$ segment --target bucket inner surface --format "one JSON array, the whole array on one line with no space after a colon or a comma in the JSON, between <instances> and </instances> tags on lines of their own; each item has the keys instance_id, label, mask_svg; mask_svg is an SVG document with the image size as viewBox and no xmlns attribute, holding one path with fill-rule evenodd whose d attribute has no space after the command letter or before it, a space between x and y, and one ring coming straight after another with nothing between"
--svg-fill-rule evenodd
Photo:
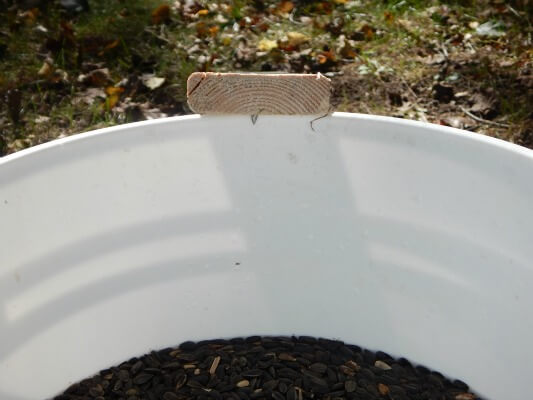
<instances>
[{"instance_id":1,"label":"bucket inner surface","mask_svg":"<svg viewBox=\"0 0 533 400\"><path fill-rule=\"evenodd\" d=\"M533 238L533 152L492 139L444 127L381 117L337 113L310 126L308 117L260 116L254 125L248 117L182 117L116 127L51 143L0 160L0 283L0 398L16 400L42 399L53 396L72 383L123 360L187 340L250 335L308 335L334 338L407 358L469 383L476 392L490 399L523 400L533 365L532 318Z\"/></svg>"}]
</instances>

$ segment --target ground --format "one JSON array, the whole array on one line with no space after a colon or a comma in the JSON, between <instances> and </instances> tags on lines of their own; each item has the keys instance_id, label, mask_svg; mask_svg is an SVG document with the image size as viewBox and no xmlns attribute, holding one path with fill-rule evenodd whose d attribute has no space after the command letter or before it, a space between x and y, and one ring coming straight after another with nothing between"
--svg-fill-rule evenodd
<instances>
[{"instance_id":1,"label":"ground","mask_svg":"<svg viewBox=\"0 0 533 400\"><path fill-rule=\"evenodd\" d=\"M332 78L335 89L333 100L335 110L395 116L457 127L493 136L533 148L533 3L529 0L430 1L412 0L360 0L300 1L252 0L216 1L186 0L163 2L159 0L33 0L0 0L0 156L63 136L121 123L189 113L185 93L185 80L192 71L258 71L323 72Z\"/></svg>"}]
</instances>

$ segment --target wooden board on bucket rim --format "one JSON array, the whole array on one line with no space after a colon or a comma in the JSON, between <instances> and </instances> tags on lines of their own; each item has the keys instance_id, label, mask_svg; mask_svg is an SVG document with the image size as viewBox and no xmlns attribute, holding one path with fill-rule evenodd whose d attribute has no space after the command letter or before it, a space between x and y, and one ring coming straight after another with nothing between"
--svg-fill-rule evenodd
<instances>
[{"instance_id":1,"label":"wooden board on bucket rim","mask_svg":"<svg viewBox=\"0 0 533 400\"><path fill-rule=\"evenodd\" d=\"M252 115L256 114L271 115L275 114L298 115L319 115L328 113L330 109L331 80L321 74L236 73L195 72L189 76L187 83L187 92L188 104L193 111L200 114L243 114Z\"/></svg>"}]
</instances>

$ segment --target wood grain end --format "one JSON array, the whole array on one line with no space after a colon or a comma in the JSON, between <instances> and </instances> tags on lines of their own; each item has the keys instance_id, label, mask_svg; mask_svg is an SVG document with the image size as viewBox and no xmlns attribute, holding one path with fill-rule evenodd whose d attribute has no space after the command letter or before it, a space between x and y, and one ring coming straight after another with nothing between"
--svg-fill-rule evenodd
<instances>
[{"instance_id":1,"label":"wood grain end","mask_svg":"<svg viewBox=\"0 0 533 400\"><path fill-rule=\"evenodd\" d=\"M314 115L325 114L330 110L331 80L321 74L293 74L231 73L195 72L189 76L187 83L187 92L188 104L194 112L202 114L257 114Z\"/></svg>"}]
</instances>

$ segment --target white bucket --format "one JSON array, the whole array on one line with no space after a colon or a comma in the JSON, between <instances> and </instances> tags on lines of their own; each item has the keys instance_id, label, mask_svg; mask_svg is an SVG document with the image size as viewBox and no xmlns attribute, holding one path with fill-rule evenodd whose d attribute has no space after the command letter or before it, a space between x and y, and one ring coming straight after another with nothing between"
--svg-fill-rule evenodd
<instances>
[{"instance_id":1,"label":"white bucket","mask_svg":"<svg viewBox=\"0 0 533 400\"><path fill-rule=\"evenodd\" d=\"M309 117L260 116L254 126L248 117L180 117L113 127L52 142L0 159L0 399L13 400L43 399L54 395L76 381L133 356L188 340L249 335L304 334L334 338L407 358L469 383L476 392L490 399L523 400L531 395L530 376L533 365L533 151L480 135L434 125L382 117L338 113L310 124Z\"/></svg>"}]
</instances>

